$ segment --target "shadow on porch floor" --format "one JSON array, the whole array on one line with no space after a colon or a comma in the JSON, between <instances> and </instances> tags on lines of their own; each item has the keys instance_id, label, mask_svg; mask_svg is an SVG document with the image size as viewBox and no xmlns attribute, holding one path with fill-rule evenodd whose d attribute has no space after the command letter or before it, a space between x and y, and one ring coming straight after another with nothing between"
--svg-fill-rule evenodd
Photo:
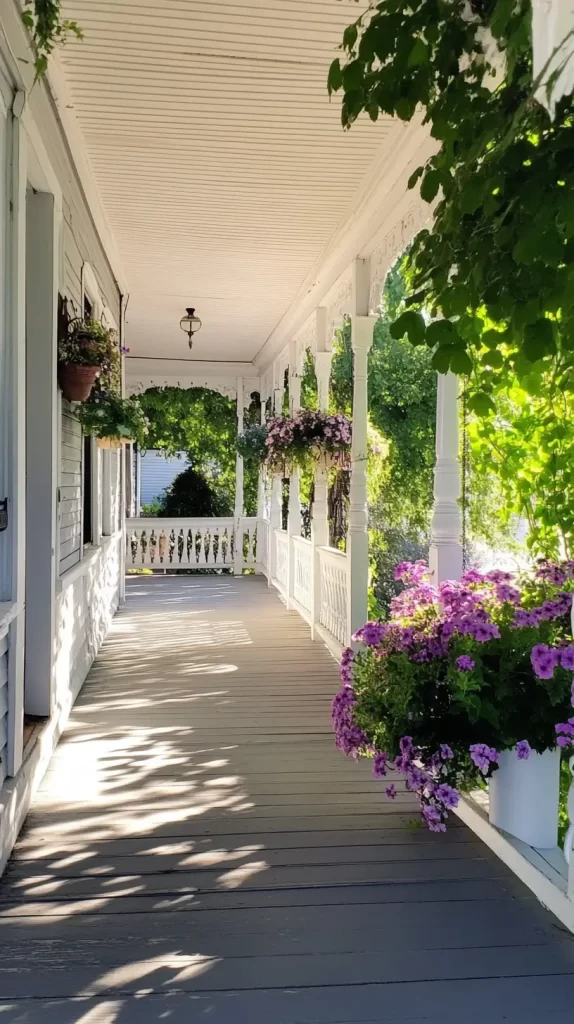
<instances>
[{"instance_id":1,"label":"shadow on porch floor","mask_svg":"<svg viewBox=\"0 0 574 1024\"><path fill-rule=\"evenodd\" d=\"M0 888L0 1024L143 1024L166 1021L170 1024L365 1024L369 1022L571 1024L574 997L574 950L572 939L481 843L456 820L445 837L412 827L417 811L406 792L389 804L366 766L349 762L333 748L328 705L337 687L336 663L322 646L311 642L307 626L257 577L136 577L127 580L128 600L88 678Z\"/></svg>"}]
</instances>

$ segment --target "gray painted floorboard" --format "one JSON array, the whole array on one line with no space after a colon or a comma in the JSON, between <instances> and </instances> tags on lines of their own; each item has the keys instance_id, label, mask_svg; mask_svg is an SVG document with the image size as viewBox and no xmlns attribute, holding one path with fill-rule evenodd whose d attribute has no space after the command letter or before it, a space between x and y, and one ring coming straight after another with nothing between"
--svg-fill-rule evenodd
<instances>
[{"instance_id":1,"label":"gray painted floorboard","mask_svg":"<svg viewBox=\"0 0 574 1024\"><path fill-rule=\"evenodd\" d=\"M388 803L366 766L347 761L333 747L328 706L338 684L336 664L295 613L289 613L259 577L143 577L128 579L128 599L87 680L0 886L0 1024L362 1024L503 1024L571 1024L574 1001L574 941L476 837L455 820L445 837L413 827L417 809L403 786L395 803Z\"/></svg>"}]
</instances>

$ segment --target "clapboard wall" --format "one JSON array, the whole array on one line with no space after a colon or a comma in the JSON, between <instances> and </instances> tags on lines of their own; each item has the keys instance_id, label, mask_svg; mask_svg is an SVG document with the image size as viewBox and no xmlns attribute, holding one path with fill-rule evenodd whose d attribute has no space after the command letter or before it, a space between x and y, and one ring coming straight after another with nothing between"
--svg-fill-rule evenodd
<instances>
[{"instance_id":1,"label":"clapboard wall","mask_svg":"<svg viewBox=\"0 0 574 1024\"><path fill-rule=\"evenodd\" d=\"M7 655L8 645L7 629L3 634L0 632L0 786L6 777L8 723L7 719L8 709L8 657Z\"/></svg>"},{"instance_id":2,"label":"clapboard wall","mask_svg":"<svg viewBox=\"0 0 574 1024\"><path fill-rule=\"evenodd\" d=\"M82 545L82 451L83 441L81 427L69 403L62 397L61 413L60 469L59 480L59 574L63 574L80 560Z\"/></svg>"}]
</instances>

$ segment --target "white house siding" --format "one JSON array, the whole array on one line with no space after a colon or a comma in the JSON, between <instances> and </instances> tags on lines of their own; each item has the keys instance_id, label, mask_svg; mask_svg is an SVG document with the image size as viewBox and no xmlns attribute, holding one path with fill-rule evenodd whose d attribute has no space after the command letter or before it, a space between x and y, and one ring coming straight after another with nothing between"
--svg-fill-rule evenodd
<instances>
[{"instance_id":1,"label":"white house siding","mask_svg":"<svg viewBox=\"0 0 574 1024\"><path fill-rule=\"evenodd\" d=\"M160 497L165 489L170 486L173 481L188 465L188 460L185 453L167 458L161 451L151 450L141 455L139 470L141 475L140 486L140 500L142 505L149 504L156 498Z\"/></svg>"},{"instance_id":2,"label":"white house siding","mask_svg":"<svg viewBox=\"0 0 574 1024\"><path fill-rule=\"evenodd\" d=\"M8 636L6 631L0 638L0 785L3 783L6 776L7 767L8 711L8 660L7 656L8 644Z\"/></svg>"},{"instance_id":3,"label":"white house siding","mask_svg":"<svg viewBox=\"0 0 574 1024\"><path fill-rule=\"evenodd\" d=\"M122 537L116 533L88 556L88 565L84 573L69 573L73 578L60 593L57 600L58 631L55 664L55 700L57 709L67 715L84 681L88 671L105 637L119 602L119 576L120 572Z\"/></svg>"},{"instance_id":4,"label":"white house siding","mask_svg":"<svg viewBox=\"0 0 574 1024\"><path fill-rule=\"evenodd\" d=\"M103 640L120 599L123 550L119 457L114 453L107 455L106 474L99 470L108 492L101 495L95 545L84 552L82 544L82 436L71 407L54 389L54 401L58 401L57 416L49 420L43 406L40 414L45 421L47 437L54 437L57 424L56 464L46 495L46 508L59 508L54 543L45 550L56 549L55 580L50 599L50 573L43 573L42 582L53 617L53 631L46 660L45 683L43 671L36 672L34 686L40 688L45 699L47 720L22 758L21 745L23 706L32 691L24 689L24 611L27 585L21 567L28 546L23 543L23 529L17 530L4 576L9 591L0 594L0 600L15 610L10 626L0 637L0 872L4 865L26 815L30 799L43 774L89 668ZM54 195L54 223L59 226L59 249L44 265L46 281L54 264L53 284L57 293L68 298L71 313L82 313L82 277L86 264L92 270L102 307L118 326L121 322L121 294L95 223L97 216L90 207L61 125L59 114L48 83L36 83L33 88L33 57L28 46L17 3L3 5L0 62L5 57L12 83L12 99L20 89L19 110L24 110L17 132L24 159L14 164L14 189L31 184L30 171L41 181L37 191ZM8 337L12 364L24 372L2 380L2 361L0 357L0 405L11 410L10 424L22 444L7 452L0 436L0 475L17 481L8 495L20 519L26 518L24 475L26 464L26 339L25 334L26 278L24 201L13 206L9 261L13 277L9 313L15 320ZM10 559L20 567L19 573L10 573ZM8 680L11 704L6 719ZM2 195L7 193L0 166ZM13 740L19 729L20 751ZM43 503L36 507L41 518ZM6 389L18 383L13 393Z\"/></svg>"},{"instance_id":5,"label":"white house siding","mask_svg":"<svg viewBox=\"0 0 574 1024\"><path fill-rule=\"evenodd\" d=\"M80 561L82 542L82 447L83 443L81 427L69 403L62 398L61 405L61 425L59 494L59 570L60 576Z\"/></svg>"}]
</instances>

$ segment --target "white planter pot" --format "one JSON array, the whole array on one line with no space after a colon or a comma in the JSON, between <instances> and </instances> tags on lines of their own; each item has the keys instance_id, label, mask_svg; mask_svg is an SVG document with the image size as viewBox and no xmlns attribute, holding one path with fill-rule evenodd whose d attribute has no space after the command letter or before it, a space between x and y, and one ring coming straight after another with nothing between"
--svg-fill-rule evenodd
<instances>
[{"instance_id":1,"label":"white planter pot","mask_svg":"<svg viewBox=\"0 0 574 1024\"><path fill-rule=\"evenodd\" d=\"M555 749L539 754L532 752L527 760L519 760L515 750L503 751L500 755L499 767L489 781L489 816L491 824L533 847L547 849L556 847L559 801L560 749Z\"/></svg>"}]
</instances>

